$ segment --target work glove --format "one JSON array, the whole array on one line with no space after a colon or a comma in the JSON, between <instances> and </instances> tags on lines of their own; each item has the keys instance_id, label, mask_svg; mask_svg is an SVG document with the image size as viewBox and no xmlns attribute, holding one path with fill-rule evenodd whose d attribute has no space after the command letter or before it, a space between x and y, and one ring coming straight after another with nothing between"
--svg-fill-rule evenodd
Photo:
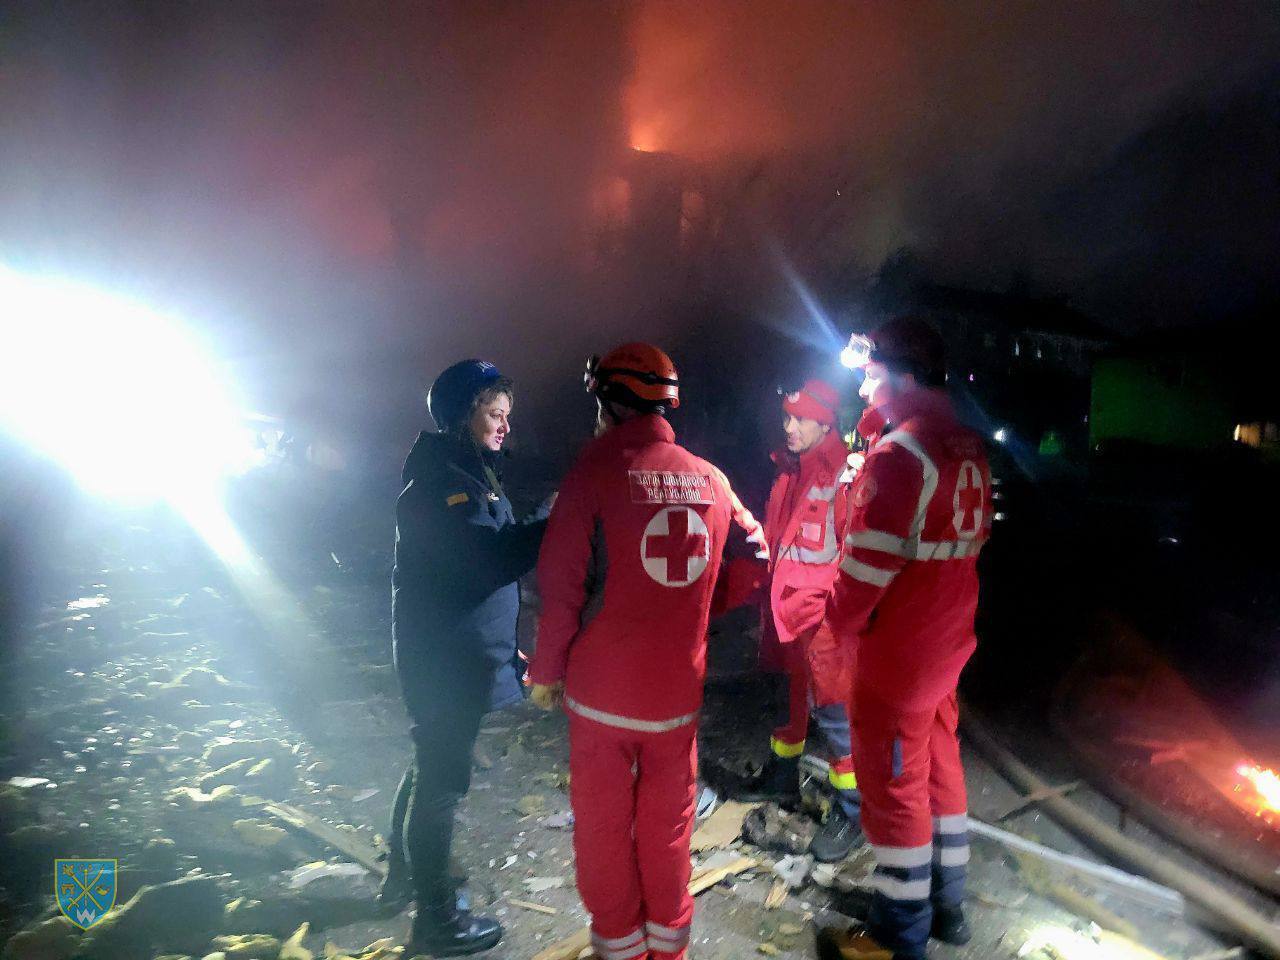
<instances>
[{"instance_id":1,"label":"work glove","mask_svg":"<svg viewBox=\"0 0 1280 960\"><path fill-rule=\"evenodd\" d=\"M533 684L530 693L530 699L540 708L546 711L551 711L562 705L564 700L564 682L560 681L552 684Z\"/></svg>"}]
</instances>

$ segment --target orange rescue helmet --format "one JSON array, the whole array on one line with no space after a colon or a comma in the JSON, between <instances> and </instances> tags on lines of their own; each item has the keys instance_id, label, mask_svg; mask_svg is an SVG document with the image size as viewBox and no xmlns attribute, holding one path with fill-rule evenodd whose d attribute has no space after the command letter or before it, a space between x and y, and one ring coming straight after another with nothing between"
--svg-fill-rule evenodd
<instances>
[{"instance_id":1,"label":"orange rescue helmet","mask_svg":"<svg viewBox=\"0 0 1280 960\"><path fill-rule=\"evenodd\" d=\"M602 358L594 356L588 360L584 381L587 391L607 401L645 411L662 412L679 406L679 384L677 371L669 356L658 347L645 343L628 343L613 349Z\"/></svg>"}]
</instances>

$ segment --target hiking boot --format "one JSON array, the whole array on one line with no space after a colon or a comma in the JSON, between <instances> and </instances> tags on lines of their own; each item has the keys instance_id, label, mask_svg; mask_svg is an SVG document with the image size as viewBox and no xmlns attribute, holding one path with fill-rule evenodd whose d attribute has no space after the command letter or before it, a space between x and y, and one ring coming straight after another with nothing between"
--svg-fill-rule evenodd
<instances>
[{"instance_id":1,"label":"hiking boot","mask_svg":"<svg viewBox=\"0 0 1280 960\"><path fill-rule=\"evenodd\" d=\"M930 932L932 938L958 947L967 944L972 939L972 931L966 920L962 906L939 906L935 904L933 908L933 914Z\"/></svg>"},{"instance_id":2,"label":"hiking boot","mask_svg":"<svg viewBox=\"0 0 1280 960\"><path fill-rule=\"evenodd\" d=\"M915 957L897 953L883 946L866 931L850 929L842 931L831 928L818 931L817 940L818 956L823 960L923 960L923 956Z\"/></svg>"},{"instance_id":3,"label":"hiking boot","mask_svg":"<svg viewBox=\"0 0 1280 960\"><path fill-rule=\"evenodd\" d=\"M772 754L757 774L742 781L734 791L735 799L745 802L775 802L785 806L793 806L799 804L801 797L799 781L799 758L781 758Z\"/></svg>"},{"instance_id":4,"label":"hiking boot","mask_svg":"<svg viewBox=\"0 0 1280 960\"><path fill-rule=\"evenodd\" d=\"M853 850L865 841L860 825L849 817L839 803L833 803L825 820L810 843L809 852L820 863L834 863L844 860Z\"/></svg>"},{"instance_id":5,"label":"hiking boot","mask_svg":"<svg viewBox=\"0 0 1280 960\"><path fill-rule=\"evenodd\" d=\"M409 958L420 955L435 957L450 957L471 955L491 949L499 943L504 932L502 926L491 918L472 915L468 909L458 909L456 896L437 906L420 903L413 922L410 939L404 950L403 956Z\"/></svg>"}]
</instances>

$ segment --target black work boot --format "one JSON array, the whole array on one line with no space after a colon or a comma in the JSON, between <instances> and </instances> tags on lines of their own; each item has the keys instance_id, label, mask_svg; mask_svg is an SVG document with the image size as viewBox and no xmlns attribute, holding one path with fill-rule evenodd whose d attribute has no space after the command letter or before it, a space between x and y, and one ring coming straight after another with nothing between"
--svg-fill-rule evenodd
<instances>
[{"instance_id":1,"label":"black work boot","mask_svg":"<svg viewBox=\"0 0 1280 960\"><path fill-rule=\"evenodd\" d=\"M834 863L844 860L864 839L860 824L855 820L850 818L838 802L833 802L824 821L810 843L809 852L819 863Z\"/></svg>"},{"instance_id":2,"label":"black work boot","mask_svg":"<svg viewBox=\"0 0 1280 960\"><path fill-rule=\"evenodd\" d=\"M469 910L460 907L456 894L451 893L435 901L420 901L412 926L410 939L404 950L403 957L410 958L420 955L435 957L450 957L471 955L491 949L499 943L504 931L498 922L488 917L472 915Z\"/></svg>"},{"instance_id":3,"label":"black work boot","mask_svg":"<svg viewBox=\"0 0 1280 960\"><path fill-rule=\"evenodd\" d=\"M399 843L392 843L387 859L387 873L378 895L378 903L385 913L395 915L403 911L413 899L413 887L410 869Z\"/></svg>"},{"instance_id":4,"label":"black work boot","mask_svg":"<svg viewBox=\"0 0 1280 960\"><path fill-rule=\"evenodd\" d=\"M772 753L761 769L755 776L743 780L735 789L735 799L745 802L776 802L784 806L798 805L801 799L799 780L799 758L782 758Z\"/></svg>"},{"instance_id":5,"label":"black work boot","mask_svg":"<svg viewBox=\"0 0 1280 960\"><path fill-rule=\"evenodd\" d=\"M930 935L934 939L959 947L966 944L972 939L972 931L966 920L962 905L942 906L934 904Z\"/></svg>"}]
</instances>

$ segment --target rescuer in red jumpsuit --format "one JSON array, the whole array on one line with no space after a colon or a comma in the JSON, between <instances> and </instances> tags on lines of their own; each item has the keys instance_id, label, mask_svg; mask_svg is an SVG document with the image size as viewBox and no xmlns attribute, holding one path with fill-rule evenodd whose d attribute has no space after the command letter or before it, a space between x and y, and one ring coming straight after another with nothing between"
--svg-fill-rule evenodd
<instances>
[{"instance_id":1,"label":"rescuer in red jumpsuit","mask_svg":"<svg viewBox=\"0 0 1280 960\"><path fill-rule=\"evenodd\" d=\"M805 749L811 713L828 759L835 802L809 849L818 861L834 862L845 858L860 840L859 797L851 753L848 700L852 682L848 668L814 678L808 664L808 647L823 618L840 556L840 535L845 525L847 486L852 477L848 449L836 428L839 397L833 385L812 378L797 391L784 395L782 407L786 445L772 455L777 471L766 509L765 530L771 558L768 598L763 608L761 666L784 676L776 727L771 738L771 756L760 773L739 792L740 800L793 803L799 799L799 760Z\"/></svg>"},{"instance_id":2,"label":"rescuer in red jumpsuit","mask_svg":"<svg viewBox=\"0 0 1280 960\"><path fill-rule=\"evenodd\" d=\"M968 851L965 784L957 736L957 681L976 644L974 620L978 599L977 555L989 535L991 521L990 472L981 438L958 422L946 393L942 343L937 333L923 321L902 317L859 342L865 379L860 391L868 405L857 429L869 442L867 457L850 490L851 511L839 571L827 611L828 630L820 630L810 650L813 670L822 672L826 658L854 659L853 742L862 798L862 826L876 856L872 898L865 930L835 938L843 957L921 960L929 936L958 945L971 936L962 909Z\"/></svg>"},{"instance_id":3,"label":"rescuer in red jumpsuit","mask_svg":"<svg viewBox=\"0 0 1280 960\"><path fill-rule=\"evenodd\" d=\"M598 432L565 479L549 522L537 569L542 608L535 654L530 669L533 700L547 710L562 702L569 716L571 801L574 811L577 884L591 918L591 943L599 960L676 960L685 956L694 908L688 885L696 774L696 736L705 668L705 641L713 590L736 500L717 468L679 447L663 413L679 404L678 376L667 354L648 344L628 344L589 364L586 384L598 402Z\"/></svg>"}]
</instances>

